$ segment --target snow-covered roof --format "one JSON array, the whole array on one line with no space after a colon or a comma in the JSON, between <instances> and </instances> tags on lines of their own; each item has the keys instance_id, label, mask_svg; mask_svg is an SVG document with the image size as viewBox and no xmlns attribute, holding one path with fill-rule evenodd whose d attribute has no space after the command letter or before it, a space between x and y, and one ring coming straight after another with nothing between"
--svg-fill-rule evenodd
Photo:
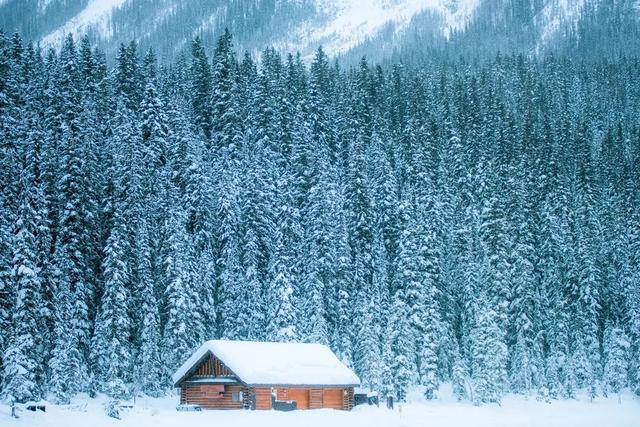
<instances>
[{"instance_id":1,"label":"snow-covered roof","mask_svg":"<svg viewBox=\"0 0 640 427\"><path fill-rule=\"evenodd\" d=\"M287 385L356 386L360 384L360 380L351 369L342 363L328 347L320 344L259 342L239 341L211 340L204 343L172 376L174 383L178 384L210 354L214 355L223 363L244 383L251 386Z\"/></svg>"}]
</instances>

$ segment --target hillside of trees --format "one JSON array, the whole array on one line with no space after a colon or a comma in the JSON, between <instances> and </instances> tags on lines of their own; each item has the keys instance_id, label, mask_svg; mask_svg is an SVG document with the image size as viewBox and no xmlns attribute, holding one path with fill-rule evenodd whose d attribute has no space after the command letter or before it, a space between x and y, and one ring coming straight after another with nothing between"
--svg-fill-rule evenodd
<instances>
[{"instance_id":1,"label":"hillside of trees","mask_svg":"<svg viewBox=\"0 0 640 427\"><path fill-rule=\"evenodd\" d=\"M358 66L342 70L319 49L310 67L294 56L266 49L259 59L234 53L232 36L226 32L213 47L194 39L190 53L169 64L159 64L153 52L139 52L135 43L121 46L112 68L89 40L66 40L60 51L42 51L15 35L0 34L0 394L8 401L22 402L46 397L63 404L79 392L106 393L115 400L141 394L159 396L171 391L170 374L207 338L327 343L359 375L366 386L403 401L410 386L423 384L426 398L434 399L441 382L452 382L456 396L479 404L499 401L507 393L531 394L542 399L567 399L586 388L593 398L630 388L640 395L640 62L636 58L589 64L559 57L498 56L483 65L444 61L426 66L376 66L363 59Z\"/></svg>"},{"instance_id":2,"label":"hillside of trees","mask_svg":"<svg viewBox=\"0 0 640 427\"><path fill-rule=\"evenodd\" d=\"M248 50L257 52L265 45L285 39L303 22L311 19L322 22L324 18L315 5L314 0L163 0L128 0L112 11L106 22L99 22L86 29L90 40L104 50L108 58L115 58L120 41L136 40L140 45L153 47L158 57L175 59L179 52L188 51L191 38L197 35L205 44L213 46L227 25L234 34L235 45ZM8 31L18 31L25 39L39 40L60 28L84 10L91 2L87 0L8 0L0 2L0 27Z\"/></svg>"},{"instance_id":3,"label":"hillside of trees","mask_svg":"<svg viewBox=\"0 0 640 427\"><path fill-rule=\"evenodd\" d=\"M428 8L415 15L407 25L391 20L382 28L363 41L356 33L352 34L357 43L346 51L329 52L340 56L341 64L356 65L361 57L390 66L398 62L420 66L435 60L464 58L482 61L493 59L498 52L541 56L553 52L581 60L616 60L621 57L636 57L640 55L640 8L637 0L478 0L474 13L451 33L444 31L448 21L436 9ZM301 48L303 59L312 57L316 42L306 38L331 22L336 7L323 8L322 4L339 5L340 1L302 0L128 0L108 14L79 32L87 34L92 44L104 51L109 61L115 59L120 42L136 40L141 51L152 47L160 62L175 61L181 52L189 52L191 39L198 36L206 46L214 46L226 27L234 34L234 46L240 51L259 52L267 45ZM93 0L0 0L0 27L9 33L18 32L26 39L38 41L59 30L82 13ZM455 10L469 1L449 0L441 3ZM329 35L316 43L330 44L336 35ZM59 47L58 40L48 40L52 43ZM386 4L403 3L397 0Z\"/></svg>"}]
</instances>

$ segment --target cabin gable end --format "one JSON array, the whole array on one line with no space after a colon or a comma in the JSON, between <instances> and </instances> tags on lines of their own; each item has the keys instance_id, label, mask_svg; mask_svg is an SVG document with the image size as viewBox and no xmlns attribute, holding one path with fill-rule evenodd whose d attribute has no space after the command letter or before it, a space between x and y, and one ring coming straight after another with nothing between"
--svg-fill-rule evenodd
<instances>
[{"instance_id":1,"label":"cabin gable end","mask_svg":"<svg viewBox=\"0 0 640 427\"><path fill-rule=\"evenodd\" d=\"M186 382L206 382L208 379L210 382L227 383L242 383L242 380L217 357L211 352L206 352L198 362L194 364L192 368L175 384L176 387L180 387Z\"/></svg>"}]
</instances>

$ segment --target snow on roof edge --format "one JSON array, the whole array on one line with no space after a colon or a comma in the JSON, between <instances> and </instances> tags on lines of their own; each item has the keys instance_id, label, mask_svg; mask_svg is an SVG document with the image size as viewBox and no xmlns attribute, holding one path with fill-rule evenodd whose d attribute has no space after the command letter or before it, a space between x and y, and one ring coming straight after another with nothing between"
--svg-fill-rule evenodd
<instances>
[{"instance_id":1,"label":"snow on roof edge","mask_svg":"<svg viewBox=\"0 0 640 427\"><path fill-rule=\"evenodd\" d=\"M172 379L175 385L184 378L189 372L193 368L208 354L211 353L207 345L208 341L207 341L196 350L176 371L172 376Z\"/></svg>"},{"instance_id":2,"label":"snow on roof edge","mask_svg":"<svg viewBox=\"0 0 640 427\"><path fill-rule=\"evenodd\" d=\"M244 383L251 386L275 385L302 386L320 385L343 386L358 386L361 382L354 372L341 362L328 347L320 344L212 340L204 343L192 354L172 376L172 380L177 387L208 354L213 354L218 358Z\"/></svg>"}]
</instances>

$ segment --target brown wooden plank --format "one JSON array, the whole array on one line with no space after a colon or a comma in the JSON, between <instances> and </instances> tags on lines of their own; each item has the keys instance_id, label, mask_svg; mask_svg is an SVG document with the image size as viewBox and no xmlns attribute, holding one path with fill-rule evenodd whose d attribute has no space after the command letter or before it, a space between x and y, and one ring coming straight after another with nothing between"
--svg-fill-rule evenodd
<instances>
[{"instance_id":1,"label":"brown wooden plank","mask_svg":"<svg viewBox=\"0 0 640 427\"><path fill-rule=\"evenodd\" d=\"M323 391L323 408L343 409L343 389L337 388L324 388Z\"/></svg>"},{"instance_id":2,"label":"brown wooden plank","mask_svg":"<svg viewBox=\"0 0 640 427\"><path fill-rule=\"evenodd\" d=\"M272 394L270 388L257 388L254 390L256 397L256 410L268 410L272 409Z\"/></svg>"},{"instance_id":3,"label":"brown wooden plank","mask_svg":"<svg viewBox=\"0 0 640 427\"><path fill-rule=\"evenodd\" d=\"M187 380L193 377L212 376L226 377L233 376L233 374L229 368L221 362L218 358L213 355L209 355L193 372L187 379Z\"/></svg>"},{"instance_id":4,"label":"brown wooden plank","mask_svg":"<svg viewBox=\"0 0 640 427\"><path fill-rule=\"evenodd\" d=\"M305 410L303 409L309 409L309 388L288 388L288 399L286 400L296 401L297 405L297 409Z\"/></svg>"},{"instance_id":5,"label":"brown wooden plank","mask_svg":"<svg viewBox=\"0 0 640 427\"><path fill-rule=\"evenodd\" d=\"M309 409L319 409L323 407L323 394L322 389L311 389L309 395L310 393L310 396Z\"/></svg>"},{"instance_id":6,"label":"brown wooden plank","mask_svg":"<svg viewBox=\"0 0 640 427\"><path fill-rule=\"evenodd\" d=\"M288 395L288 389L286 388L277 388L277 392L276 390L277 395L276 399L279 400L284 401L289 400Z\"/></svg>"},{"instance_id":7,"label":"brown wooden plank","mask_svg":"<svg viewBox=\"0 0 640 427\"><path fill-rule=\"evenodd\" d=\"M194 374L196 376L209 376L213 375L213 359L211 356L202 362L202 363L197 369Z\"/></svg>"}]
</instances>

